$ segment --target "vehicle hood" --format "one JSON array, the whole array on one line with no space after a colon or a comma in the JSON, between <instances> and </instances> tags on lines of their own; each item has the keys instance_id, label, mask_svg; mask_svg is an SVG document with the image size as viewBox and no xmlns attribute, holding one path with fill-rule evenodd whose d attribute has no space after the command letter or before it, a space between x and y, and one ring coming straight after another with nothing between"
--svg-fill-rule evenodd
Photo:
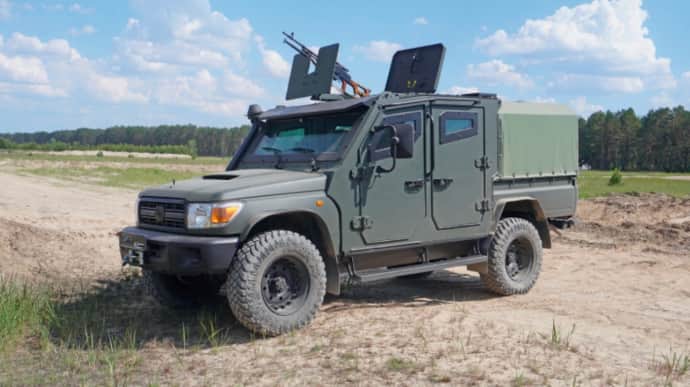
<instances>
[{"instance_id":1,"label":"vehicle hood","mask_svg":"<svg viewBox=\"0 0 690 387\"><path fill-rule=\"evenodd\" d=\"M206 202L243 199L264 196L280 195L304 192L325 191L326 176L322 174L273 169L248 169L244 170L236 170L213 174L182 181L171 182L167 184L145 190L140 195L171 198L180 198L194 202Z\"/></svg>"}]
</instances>

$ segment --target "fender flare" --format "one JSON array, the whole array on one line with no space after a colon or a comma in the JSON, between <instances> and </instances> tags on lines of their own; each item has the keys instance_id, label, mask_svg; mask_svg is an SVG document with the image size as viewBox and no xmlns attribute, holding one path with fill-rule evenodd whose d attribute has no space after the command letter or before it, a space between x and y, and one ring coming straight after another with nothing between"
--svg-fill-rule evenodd
<instances>
[{"instance_id":1,"label":"fender flare","mask_svg":"<svg viewBox=\"0 0 690 387\"><path fill-rule=\"evenodd\" d=\"M532 197L526 196L522 197L517 197L501 199L497 201L494 210L494 220L492 224L491 233L495 232L496 227L507 207L510 212L515 212L519 214L525 214L531 216L529 220L533 221L542 241L543 248L551 248L552 245L550 235L548 221L538 200Z\"/></svg>"},{"instance_id":2,"label":"fender flare","mask_svg":"<svg viewBox=\"0 0 690 387\"><path fill-rule=\"evenodd\" d=\"M279 210L263 212L250 218L245 228L240 235L240 241L245 242L254 228L263 221L272 217L289 216L306 216L315 221L316 228L319 233L318 237L319 241L311 240L321 251L326 270L327 284L327 292L334 295L340 295L340 275L338 267L338 257L328 228L325 222L320 215L313 211L305 209L299 209L297 210Z\"/></svg>"}]
</instances>

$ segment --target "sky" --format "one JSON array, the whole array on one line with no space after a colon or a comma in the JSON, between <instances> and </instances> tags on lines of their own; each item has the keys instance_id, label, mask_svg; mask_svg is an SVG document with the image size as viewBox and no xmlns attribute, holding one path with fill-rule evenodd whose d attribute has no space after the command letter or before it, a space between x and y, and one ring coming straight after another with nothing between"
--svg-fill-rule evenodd
<instances>
[{"instance_id":1,"label":"sky","mask_svg":"<svg viewBox=\"0 0 690 387\"><path fill-rule=\"evenodd\" d=\"M311 48L340 42L339 61L349 69L354 79L378 93L383 90L391 58L396 50L441 42L447 50L438 92L454 94L477 90L496 93L503 99L564 103L584 117L595 110L633 107L639 115L661 106L690 105L690 51L687 40L690 2L665 0L521 1L428 1L423 3L403 1L291 2L267 0L260 1L154 0L68 2L0 0L0 132L47 131L85 127L102 128L117 125L195 124L227 127L246 123L247 105L258 102L264 109L283 104L293 52L282 41L281 31L291 32Z\"/></svg>"}]
</instances>

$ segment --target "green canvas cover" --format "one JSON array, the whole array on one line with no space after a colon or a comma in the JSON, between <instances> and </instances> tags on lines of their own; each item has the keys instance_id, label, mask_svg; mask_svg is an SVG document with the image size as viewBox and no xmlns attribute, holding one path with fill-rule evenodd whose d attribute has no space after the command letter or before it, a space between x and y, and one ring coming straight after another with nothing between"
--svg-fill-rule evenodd
<instances>
[{"instance_id":1,"label":"green canvas cover","mask_svg":"<svg viewBox=\"0 0 690 387\"><path fill-rule=\"evenodd\" d=\"M522 177L575 175L578 169L578 116L566 106L552 103L504 102L499 109L499 118L501 122L499 137L499 176L507 178Z\"/></svg>"}]
</instances>

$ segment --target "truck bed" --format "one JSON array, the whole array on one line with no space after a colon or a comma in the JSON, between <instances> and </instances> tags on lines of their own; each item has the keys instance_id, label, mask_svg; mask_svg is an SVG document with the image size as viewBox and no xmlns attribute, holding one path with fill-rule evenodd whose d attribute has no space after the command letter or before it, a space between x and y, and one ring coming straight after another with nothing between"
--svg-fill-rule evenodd
<instances>
[{"instance_id":1,"label":"truck bed","mask_svg":"<svg viewBox=\"0 0 690 387\"><path fill-rule=\"evenodd\" d=\"M521 197L530 197L538 200L547 218L566 218L575 215L578 193L575 174L568 176L533 177L527 178L499 178L494 181L494 202L498 201L502 199Z\"/></svg>"}]
</instances>

